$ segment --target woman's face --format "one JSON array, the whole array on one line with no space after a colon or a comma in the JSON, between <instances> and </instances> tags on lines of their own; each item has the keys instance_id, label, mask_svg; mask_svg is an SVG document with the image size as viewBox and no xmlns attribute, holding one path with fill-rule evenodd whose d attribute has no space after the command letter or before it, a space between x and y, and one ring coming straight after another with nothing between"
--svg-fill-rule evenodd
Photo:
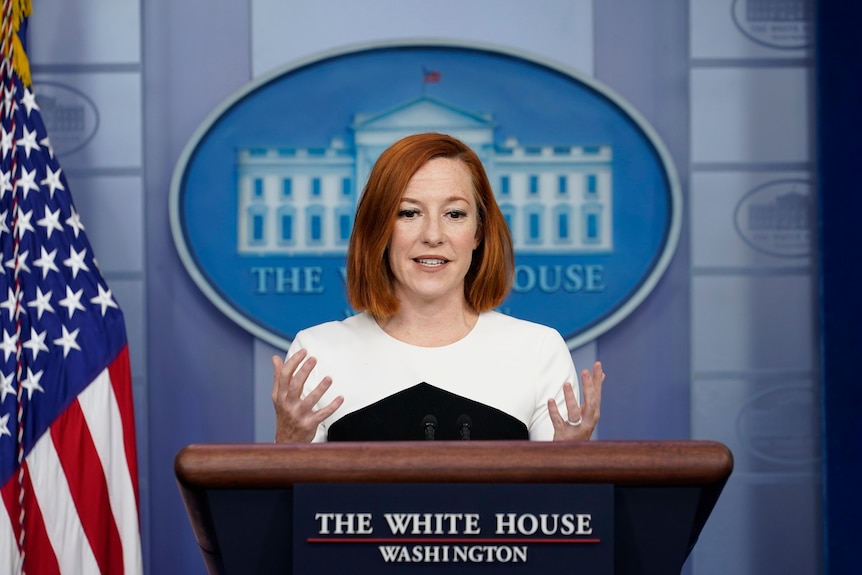
<instances>
[{"instance_id":1,"label":"woman's face","mask_svg":"<svg viewBox=\"0 0 862 575\"><path fill-rule=\"evenodd\" d=\"M464 300L464 281L472 261L473 252L479 244L478 231L479 217L470 172L464 163L456 159L436 158L426 163L410 179L399 204L398 213L390 241L388 253L390 267L395 277L394 291L402 305L413 303L420 305Z\"/></svg>"}]
</instances>

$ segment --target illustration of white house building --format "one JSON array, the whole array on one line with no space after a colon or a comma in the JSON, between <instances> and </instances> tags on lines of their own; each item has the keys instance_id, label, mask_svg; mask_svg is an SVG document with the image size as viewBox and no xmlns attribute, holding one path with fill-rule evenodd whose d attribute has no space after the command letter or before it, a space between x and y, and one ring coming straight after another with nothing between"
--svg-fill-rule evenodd
<instances>
[{"instance_id":1,"label":"illustration of white house building","mask_svg":"<svg viewBox=\"0 0 862 575\"><path fill-rule=\"evenodd\" d=\"M487 172L499 204L510 227L517 254L608 253L613 250L612 189L612 148L605 145L548 144L522 145L514 136L497 145L494 138L495 122L489 114L471 113L425 95L378 114L357 114L351 127L353 142L349 144L342 138L333 138L327 147L247 148L238 150L238 253L252 255L341 255L346 253L356 206L370 169L383 150L402 137L419 132L435 131L449 134L465 142L479 155Z\"/></svg>"}]
</instances>

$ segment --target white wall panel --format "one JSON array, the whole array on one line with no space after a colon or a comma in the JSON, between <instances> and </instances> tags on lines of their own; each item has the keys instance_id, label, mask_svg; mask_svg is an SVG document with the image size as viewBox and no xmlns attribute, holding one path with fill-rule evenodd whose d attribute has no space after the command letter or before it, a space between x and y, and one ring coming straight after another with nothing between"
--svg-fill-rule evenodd
<instances>
[{"instance_id":1,"label":"white wall panel","mask_svg":"<svg viewBox=\"0 0 862 575\"><path fill-rule=\"evenodd\" d=\"M814 361L816 329L813 318L815 304L812 279L808 275L788 276L759 275L755 276L696 276L692 280L692 369L696 376L701 372L736 372L742 370L779 370L810 371L816 366Z\"/></svg>"},{"instance_id":2,"label":"white wall panel","mask_svg":"<svg viewBox=\"0 0 862 575\"><path fill-rule=\"evenodd\" d=\"M363 43L424 38L459 40L520 49L528 53L551 59L589 75L593 73L593 33L592 0L541 0L529 2L518 0L439 0L432 2L417 0L377 0L373 2L346 2L338 0L252 0L252 40L253 74L259 76L294 61L339 47Z\"/></svg>"},{"instance_id":3,"label":"white wall panel","mask_svg":"<svg viewBox=\"0 0 862 575\"><path fill-rule=\"evenodd\" d=\"M715 68L693 69L691 73L691 105L692 163L718 162L745 163L808 162L812 157L812 132L809 96L810 71L803 68Z\"/></svg>"},{"instance_id":4,"label":"white wall panel","mask_svg":"<svg viewBox=\"0 0 862 575\"><path fill-rule=\"evenodd\" d=\"M35 0L34 12L29 22L28 41L28 54L32 62L38 64L116 64L139 63L141 58L140 17L139 0Z\"/></svg>"},{"instance_id":5,"label":"white wall panel","mask_svg":"<svg viewBox=\"0 0 862 575\"><path fill-rule=\"evenodd\" d=\"M821 489L818 476L771 476L758 479L733 476L725 488L699 539L691 562L695 575L755 575L778 574L813 575L821 572L820 514L819 505Z\"/></svg>"}]
</instances>

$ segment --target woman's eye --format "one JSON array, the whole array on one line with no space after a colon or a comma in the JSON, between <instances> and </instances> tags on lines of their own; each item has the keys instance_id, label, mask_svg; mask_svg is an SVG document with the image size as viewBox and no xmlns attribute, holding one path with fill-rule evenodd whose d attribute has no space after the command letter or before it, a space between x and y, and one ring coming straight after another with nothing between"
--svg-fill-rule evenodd
<instances>
[{"instance_id":1,"label":"woman's eye","mask_svg":"<svg viewBox=\"0 0 862 575\"><path fill-rule=\"evenodd\" d=\"M449 212L449 217L453 219L461 219L467 217L467 213L465 211L461 210L453 210Z\"/></svg>"},{"instance_id":2,"label":"woman's eye","mask_svg":"<svg viewBox=\"0 0 862 575\"><path fill-rule=\"evenodd\" d=\"M418 210L414 209L403 209L398 212L398 216L402 218L412 218L418 215Z\"/></svg>"}]
</instances>

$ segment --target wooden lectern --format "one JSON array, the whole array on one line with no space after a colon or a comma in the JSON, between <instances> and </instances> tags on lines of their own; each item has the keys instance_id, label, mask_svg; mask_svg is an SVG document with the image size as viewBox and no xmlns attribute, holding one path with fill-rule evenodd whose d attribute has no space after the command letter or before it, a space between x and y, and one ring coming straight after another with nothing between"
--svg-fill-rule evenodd
<instances>
[{"instance_id":1,"label":"wooden lectern","mask_svg":"<svg viewBox=\"0 0 862 575\"><path fill-rule=\"evenodd\" d=\"M733 468L733 456L724 444L705 441L597 441L568 443L512 441L444 441L436 442L387 442L304 444L205 444L185 446L176 457L175 470L182 497L209 573L232 575L236 573L292 573L292 487L299 483L490 483L540 484L610 484L614 486L614 574L678 574L693 547Z\"/></svg>"}]
</instances>

